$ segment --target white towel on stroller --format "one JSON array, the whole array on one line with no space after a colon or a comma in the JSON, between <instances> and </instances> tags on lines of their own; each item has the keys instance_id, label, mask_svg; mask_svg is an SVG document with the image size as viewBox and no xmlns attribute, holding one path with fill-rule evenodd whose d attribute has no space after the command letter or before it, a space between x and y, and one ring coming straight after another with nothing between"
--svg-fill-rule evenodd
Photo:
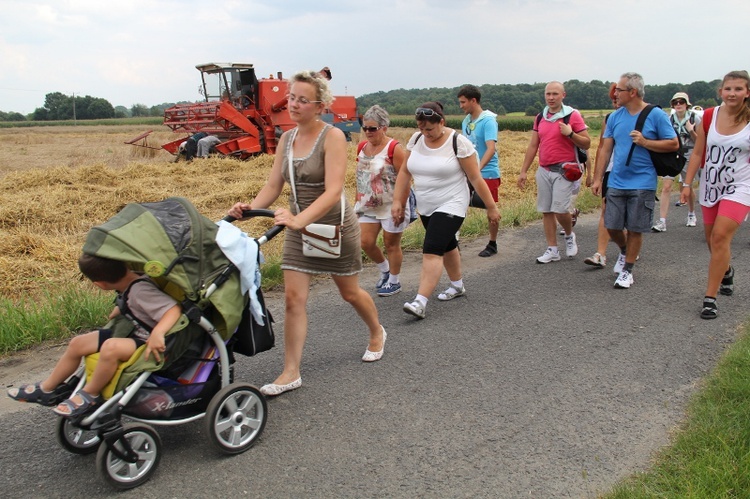
<instances>
[{"instance_id":1,"label":"white towel on stroller","mask_svg":"<svg viewBox=\"0 0 750 499\"><path fill-rule=\"evenodd\" d=\"M257 291L261 283L261 275L258 260L259 245L255 239L250 237L232 224L222 220L217 223L219 227L216 238L216 242L224 254L240 271L241 290L243 294L249 291L250 301L250 311L258 324L264 325L263 311L257 296Z\"/></svg>"}]
</instances>

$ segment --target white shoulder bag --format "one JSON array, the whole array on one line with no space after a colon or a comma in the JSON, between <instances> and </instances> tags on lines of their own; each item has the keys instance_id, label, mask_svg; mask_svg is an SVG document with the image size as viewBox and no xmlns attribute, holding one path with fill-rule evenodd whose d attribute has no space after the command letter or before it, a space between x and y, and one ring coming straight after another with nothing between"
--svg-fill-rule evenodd
<instances>
[{"instance_id":1,"label":"white shoulder bag","mask_svg":"<svg viewBox=\"0 0 750 499\"><path fill-rule=\"evenodd\" d=\"M344 222L345 208L344 195L342 191L341 200L341 224L335 225L313 223L300 230L302 239L303 255L309 257L333 259L339 258L341 254L342 239L341 235ZM298 215L300 210L297 200L293 162L293 142L296 136L297 128L291 134L289 147L287 148L288 166L291 190L294 197L294 202Z\"/></svg>"}]
</instances>

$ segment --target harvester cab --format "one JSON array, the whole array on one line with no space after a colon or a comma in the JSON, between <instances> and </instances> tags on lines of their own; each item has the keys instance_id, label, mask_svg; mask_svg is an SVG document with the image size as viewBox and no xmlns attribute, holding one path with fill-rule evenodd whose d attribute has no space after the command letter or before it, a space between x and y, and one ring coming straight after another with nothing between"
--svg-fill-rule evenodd
<instances>
[{"instance_id":1,"label":"harvester cab","mask_svg":"<svg viewBox=\"0 0 750 499\"><path fill-rule=\"evenodd\" d=\"M241 63L209 63L195 66L200 71L202 84L199 90L204 99L200 102L174 105L164 111L164 124L175 132L183 134L181 138L163 145L161 147L179 158L181 145L210 135L218 138L218 143L213 146L213 150L222 155L246 159L258 153L274 154L279 138L283 132L294 127L287 109L288 81L279 73L258 79L253 64ZM343 130L350 141L350 132L360 132L360 125L355 98L351 96L336 96L333 103L322 116L323 120ZM139 140L145 141L146 133L129 142L136 146Z\"/></svg>"}]
</instances>

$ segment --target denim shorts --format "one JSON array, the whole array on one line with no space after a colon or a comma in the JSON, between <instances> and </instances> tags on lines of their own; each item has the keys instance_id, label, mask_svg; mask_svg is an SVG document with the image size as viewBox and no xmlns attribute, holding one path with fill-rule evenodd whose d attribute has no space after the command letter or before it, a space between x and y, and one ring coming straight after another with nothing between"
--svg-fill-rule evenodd
<instances>
[{"instance_id":1,"label":"denim shorts","mask_svg":"<svg viewBox=\"0 0 750 499\"><path fill-rule=\"evenodd\" d=\"M618 230L626 229L629 231L643 233L651 231L655 201L655 190L622 190L609 187L607 191L604 224L607 229Z\"/></svg>"}]
</instances>

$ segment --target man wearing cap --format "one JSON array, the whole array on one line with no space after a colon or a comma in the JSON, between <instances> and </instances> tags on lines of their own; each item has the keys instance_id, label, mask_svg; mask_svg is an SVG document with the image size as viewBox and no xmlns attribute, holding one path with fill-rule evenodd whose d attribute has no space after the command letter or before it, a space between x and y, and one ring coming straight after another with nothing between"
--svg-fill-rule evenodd
<instances>
[{"instance_id":1,"label":"man wearing cap","mask_svg":"<svg viewBox=\"0 0 750 499\"><path fill-rule=\"evenodd\" d=\"M680 184L686 178L687 166L694 147L697 135L695 130L701 121L701 117L691 109L692 105L689 100L688 94L684 92L676 92L670 102L672 111L670 117L671 124L679 138L686 160L685 165L679 177ZM652 232L666 232L666 218L668 213L673 182L673 177L662 177L662 190L660 200L660 220L652 228ZM689 211L685 223L687 227L696 227L697 219L695 212L695 194L691 185L687 202ZM677 206L682 206L678 200Z\"/></svg>"},{"instance_id":2,"label":"man wearing cap","mask_svg":"<svg viewBox=\"0 0 750 499\"><path fill-rule=\"evenodd\" d=\"M577 254L578 248L575 235L572 231L572 219L570 210L575 184L562 176L562 166L567 163L577 163L577 148L588 149L590 145L590 140L584 120L578 111L562 103L566 94L563 84L553 80L545 86L546 105L539 119L535 120L531 139L527 148L520 174L517 182L520 189L524 189L527 181L527 173L538 151L540 168L536 171L537 194L537 210L543 214L543 224L547 247L543 255L536 259L537 263L544 264L561 260L557 244L557 222L562 226L565 234L566 256L572 258Z\"/></svg>"},{"instance_id":3,"label":"man wearing cap","mask_svg":"<svg viewBox=\"0 0 750 499\"><path fill-rule=\"evenodd\" d=\"M498 130L497 115L489 110L483 110L480 102L482 93L475 85L464 85L459 90L457 95L460 108L467 114L462 123L462 133L471 141L475 148L479 159L479 166L481 174L491 193L494 201L498 202L498 191L501 183L499 163L496 145L498 138ZM489 257L497 253L497 239L499 224L489 224L489 241L486 247L479 253L479 257Z\"/></svg>"},{"instance_id":4,"label":"man wearing cap","mask_svg":"<svg viewBox=\"0 0 750 499\"><path fill-rule=\"evenodd\" d=\"M610 158L614 154L613 166L608 181L604 223L612 240L619 246L621 251L613 271L619 275L614 284L615 288L629 289L634 282L632 273L633 267L642 247L643 233L650 231L655 203L657 176L649 151L666 153L676 151L680 144L666 114L657 108L649 113L641 131L634 130L640 114L648 104L644 100L644 84L642 76L636 73L624 73L618 82L615 91L619 108L610 115L607 121L596 162L595 179L591 189L596 196L601 194L603 176Z\"/></svg>"}]
</instances>

